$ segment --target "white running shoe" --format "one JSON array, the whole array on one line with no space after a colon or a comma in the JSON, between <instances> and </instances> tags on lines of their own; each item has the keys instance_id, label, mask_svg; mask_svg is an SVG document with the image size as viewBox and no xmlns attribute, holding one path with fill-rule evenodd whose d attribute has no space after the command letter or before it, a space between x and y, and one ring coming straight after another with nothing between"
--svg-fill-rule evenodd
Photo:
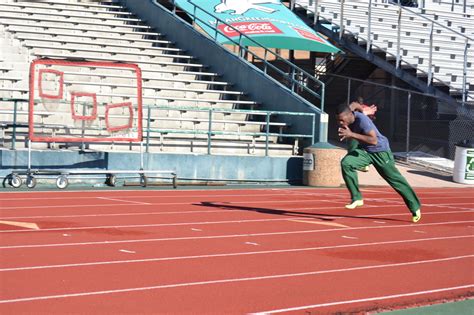
<instances>
[{"instance_id":1,"label":"white running shoe","mask_svg":"<svg viewBox=\"0 0 474 315\"><path fill-rule=\"evenodd\" d=\"M421 217L421 211L419 208L412 217L412 222L414 223L418 223L416 222L420 221Z\"/></svg>"},{"instance_id":2,"label":"white running shoe","mask_svg":"<svg viewBox=\"0 0 474 315\"><path fill-rule=\"evenodd\" d=\"M363 200L356 200L351 203L346 205L345 204L345 208L350 209L355 209L357 207L363 206L364 204Z\"/></svg>"}]
</instances>

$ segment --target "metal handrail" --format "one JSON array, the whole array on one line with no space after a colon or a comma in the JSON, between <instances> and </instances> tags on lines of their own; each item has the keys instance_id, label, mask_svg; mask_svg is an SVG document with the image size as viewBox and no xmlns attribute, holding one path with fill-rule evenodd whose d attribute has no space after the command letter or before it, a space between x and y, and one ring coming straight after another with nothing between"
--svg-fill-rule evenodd
<instances>
[{"instance_id":1,"label":"metal handrail","mask_svg":"<svg viewBox=\"0 0 474 315\"><path fill-rule=\"evenodd\" d=\"M311 144L314 144L314 138L316 114L314 113L275 111L264 111L236 109L195 108L187 107L172 107L166 106L144 105L142 109L147 111L146 116L142 114L142 120L147 123L142 123L142 129L145 136L146 152L149 152L151 132L164 133L178 133L201 134L207 134L208 148L208 154L211 154L212 142L212 135L218 135L255 136L265 136L265 156L269 156L269 137L274 136L292 138L306 138L311 140ZM157 118L151 116L151 109L164 110L179 110L209 112L209 125L208 130L186 130L160 129L151 127L151 122ZM265 116L264 132L219 131L213 129L213 123L222 123L222 121L213 121L213 113L243 113L251 115L260 115ZM274 125L270 121L271 115L304 116L308 116L311 120L312 129L310 134L296 134L270 133L270 126ZM12 138L11 149L16 149L16 138L17 128L29 127L26 125L17 123L18 115L27 115L28 111L18 111L17 107L19 102L28 103L29 99L4 98L0 98L0 101L14 103L14 107L11 112L13 115L13 122L11 123L12 133ZM228 121L229 125L235 122ZM235 121L236 124L244 122ZM178 117L176 120L179 121Z\"/></svg>"},{"instance_id":2,"label":"metal handrail","mask_svg":"<svg viewBox=\"0 0 474 315\"><path fill-rule=\"evenodd\" d=\"M431 18L427 17L420 13L401 5L400 2L394 3L396 2L382 3L378 3L377 1L373 2L371 0L367 0L368 2L366 3L371 4L371 3L375 6L380 5L378 4L385 5L394 5L398 6L403 10L409 11L409 12L429 21L436 25L437 25L460 36L472 41L474 39L466 35L454 30L451 28L447 26L442 24ZM311 6L311 2L316 0L311 0L309 2Z\"/></svg>"},{"instance_id":3,"label":"metal handrail","mask_svg":"<svg viewBox=\"0 0 474 315\"><path fill-rule=\"evenodd\" d=\"M432 62L433 48L433 43L434 25L438 26L447 31L455 34L460 37L465 39L465 47L466 53L467 51L467 47L472 44L473 39L455 30L419 13L402 6L399 1L398 5L400 12L400 16L404 10L421 18L426 20L431 23L429 38L429 56L428 77L427 84L431 86L433 78L439 82L445 83L438 79L433 76ZM462 89L452 88L456 90L462 92L463 102L466 102L468 97L468 92L466 88L466 83L464 83ZM463 82L466 82L466 75L467 64L464 60L463 67ZM400 53L400 49L397 52L397 58ZM466 61L467 56L467 53L464 55ZM420 69L416 69L423 72L425 72ZM398 28L400 28L400 24ZM400 34L397 35L400 36Z\"/></svg>"},{"instance_id":4,"label":"metal handrail","mask_svg":"<svg viewBox=\"0 0 474 315\"><path fill-rule=\"evenodd\" d=\"M434 24L438 25L450 32L452 32L465 39L465 50L467 50L467 46L472 45L472 39L452 29L424 16L421 14L408 9L398 4L399 12L398 16L397 39L397 54L395 55L387 51L383 48L375 44L370 35L367 36L367 44L377 48L383 51L387 54L395 58L396 62L396 67L399 68L401 62L411 68L426 74L428 78L427 85L431 85L433 80L435 80L439 83L446 85L445 82L433 76L431 65L427 72L417 67L414 67L409 63L402 59L400 52L400 40L401 36L400 32L402 11L405 10L413 14L431 22L429 59L431 62L433 52L432 35L434 31ZM469 99L473 99L474 97L469 95L465 83L462 88L457 88L447 85L454 90L461 92L463 98L463 102L465 102ZM322 18L324 20L339 27L340 36L342 36L342 32L344 32L362 38L359 34L355 34L349 31L341 25L339 25L333 21L330 21L319 15L318 19ZM466 78L467 74L466 73L467 64L464 60L463 69L463 82L467 82ZM297 5L312 13L316 14L316 10L312 12L311 3L309 3L307 7L305 7L297 3ZM343 5L345 0L338 0L341 4L341 10L343 11ZM466 60L468 54L464 54L464 59ZM316 2L316 5L320 5L320 2ZM379 3L373 3L375 7ZM340 12L340 16L342 16L344 12ZM381 5L389 5L385 3ZM369 11L371 11L371 7L369 7ZM343 21L342 18L340 23Z\"/></svg>"},{"instance_id":5,"label":"metal handrail","mask_svg":"<svg viewBox=\"0 0 474 315\"><path fill-rule=\"evenodd\" d=\"M188 1L194 8L193 13L189 13L193 19L193 22L198 21L207 26L215 29L214 39L217 39L218 34L226 38L239 47L239 57L245 60L243 57L243 52L250 54L255 58L263 62L264 66L263 71L260 69L267 77L274 79L268 73L268 67L279 73L282 76L291 83L291 88L289 88L277 81L279 83L296 95L307 102L315 108L318 108L308 100L296 93L296 87L300 88L311 95L321 100L321 104L319 110L324 111L324 96L325 84L309 73L257 42L250 37L246 35L236 28L189 0ZM243 38L251 42L257 47L263 49L264 53L264 58L262 58L241 44ZM216 27L220 24L225 25L239 34L238 41L228 36ZM282 62L291 69L289 73L288 73L275 66L267 60L268 55L273 56L277 60ZM209 24L196 16L196 11L197 9L216 20L217 24L214 26ZM306 82L309 80L321 87L320 95L314 91L300 81ZM182 18L176 15L176 4L174 0L172 0L173 7L172 12L178 18L184 21ZM300 73L304 80L297 80L294 78L299 76ZM162 7L156 0L151 1L156 5Z\"/></svg>"},{"instance_id":6,"label":"metal handrail","mask_svg":"<svg viewBox=\"0 0 474 315\"><path fill-rule=\"evenodd\" d=\"M214 108L208 107L209 108L203 107L197 108L193 107L179 106L178 107L172 106L165 106L145 105L146 109L149 107L153 109L164 110L191 111L207 111L212 110L217 113L243 113L251 115L265 115L268 113L278 115L302 116L315 116L315 113L300 112L278 111L257 110L235 109Z\"/></svg>"},{"instance_id":7,"label":"metal handrail","mask_svg":"<svg viewBox=\"0 0 474 315\"><path fill-rule=\"evenodd\" d=\"M341 24L340 26L339 24L329 20L319 15L319 18L322 19L328 23L329 23L336 26L336 27L341 28ZM412 66L410 63L403 61L405 60L400 60L396 62L398 63L402 62L405 64L409 67L415 70L418 68ZM358 33L351 33L353 32L346 30L348 29L344 29L344 33L345 32L352 35L356 37L360 37ZM296 5L310 12L315 13L308 8L310 7L304 7L296 2ZM383 50L383 48L377 45L372 41L371 46ZM385 52L389 55L395 58L396 59L398 59L397 56L389 52ZM417 70L419 70L423 72L423 70L419 69ZM440 83L444 83L441 80Z\"/></svg>"},{"instance_id":8,"label":"metal handrail","mask_svg":"<svg viewBox=\"0 0 474 315\"><path fill-rule=\"evenodd\" d=\"M146 106L147 110L146 125L146 152L149 152L151 132L164 133L178 133L201 134L207 134L207 153L212 154L212 135L262 136L265 136L265 156L269 156L269 137L273 136L299 138L307 138L311 139L311 144L314 144L315 121L316 117L315 113L299 113L279 111L266 111L244 110L201 108L178 107L158 106ZM160 129L151 127L151 109L166 110L180 110L208 112L208 118L207 123L209 124L207 130L185 130L181 129L177 130L169 129ZM213 129L214 123L222 123L219 121L214 121L213 116L214 113L235 113L233 112L242 113L253 115L257 114L265 116L265 131L256 133L235 131L217 131ZM310 134L305 135L301 134L285 134L281 133L275 134L270 132L271 123L269 118L273 115L306 116L310 116L312 129ZM236 121L235 124L240 123ZM228 123L232 123L230 120Z\"/></svg>"},{"instance_id":9,"label":"metal handrail","mask_svg":"<svg viewBox=\"0 0 474 315\"><path fill-rule=\"evenodd\" d=\"M374 82L369 80L360 79L358 78L340 75L336 74L320 72L316 72L321 75L339 78L354 81L360 82L364 84L374 85L374 86L386 88L395 90L403 92L411 93L417 95L435 98L441 100L446 101L446 99L443 99L432 95L432 94L420 92L415 90L408 89L386 84ZM462 106L463 102L452 100L452 103L455 104Z\"/></svg>"},{"instance_id":10,"label":"metal handrail","mask_svg":"<svg viewBox=\"0 0 474 315\"><path fill-rule=\"evenodd\" d=\"M466 0L463 0L463 3L455 3L454 0L452 0L450 12L453 13L465 15L468 15L467 9L467 5ZM435 11L439 11L439 8L437 9L426 8L425 5L425 0L423 0L420 2L422 3L418 5L418 9L425 10ZM463 10L463 12L462 13L458 12L455 12L454 9L455 6L459 6L458 7L462 6ZM440 3L440 1L438 1L434 0L433 3L437 3L436 2Z\"/></svg>"},{"instance_id":11,"label":"metal handrail","mask_svg":"<svg viewBox=\"0 0 474 315\"><path fill-rule=\"evenodd\" d=\"M292 82L292 85L297 84L311 94L321 99L322 103L321 109L323 112L324 104L324 99L319 95L310 89L303 85L297 80L293 79L297 72L299 72L316 83L324 87L324 83L313 76L304 70L295 65L279 55L275 53L246 35L236 28L221 19L218 18L207 11L201 7L192 2L193 1L188 0L189 3L199 9L203 12L213 17L217 21L216 28L216 35L214 39L216 39L218 33L231 41L239 46L240 50L244 49L246 53L250 53L254 57L256 57L264 62L266 66L270 66L272 68L276 71L283 75ZM250 41L260 48L265 51L265 58L262 59L257 55L245 47L241 45L242 37ZM276 60L281 61L287 65L292 69L291 76L285 72L282 71L277 67L267 61L266 59L268 53L274 56ZM223 24L229 27L234 31L239 32L239 40L238 42L234 40L230 37L226 35L217 28L219 23ZM194 14L193 18L198 20L202 22L206 25L212 28L212 25L207 24L204 20L197 18L195 14ZM263 72L267 75L266 71ZM298 71L294 71L295 68Z\"/></svg>"},{"instance_id":12,"label":"metal handrail","mask_svg":"<svg viewBox=\"0 0 474 315\"><path fill-rule=\"evenodd\" d=\"M437 25L451 32L455 33L455 34L471 41L473 41L474 39L470 37L466 36L466 35L454 30L451 28L436 21L435 20L425 16L424 15L410 9L401 5L399 2L398 5L402 10L410 11L409 12L418 16L426 20L427 20L435 25Z\"/></svg>"}]
</instances>

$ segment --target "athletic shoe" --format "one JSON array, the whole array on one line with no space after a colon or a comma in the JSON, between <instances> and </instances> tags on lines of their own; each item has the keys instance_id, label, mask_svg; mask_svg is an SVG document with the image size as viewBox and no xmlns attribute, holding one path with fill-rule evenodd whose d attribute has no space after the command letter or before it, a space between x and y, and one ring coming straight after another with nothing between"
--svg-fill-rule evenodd
<instances>
[{"instance_id":1,"label":"athletic shoe","mask_svg":"<svg viewBox=\"0 0 474 315\"><path fill-rule=\"evenodd\" d=\"M354 201L350 204L345 205L345 208L350 209L355 209L357 207L363 206L364 204L363 200L356 200Z\"/></svg>"},{"instance_id":2,"label":"athletic shoe","mask_svg":"<svg viewBox=\"0 0 474 315\"><path fill-rule=\"evenodd\" d=\"M416 209L414 216L413 214L412 221L414 223L418 223L416 222L420 221L421 217L421 211L419 208L417 211Z\"/></svg>"},{"instance_id":3,"label":"athletic shoe","mask_svg":"<svg viewBox=\"0 0 474 315\"><path fill-rule=\"evenodd\" d=\"M369 172L369 166L364 166L366 167L359 168L358 171L363 172Z\"/></svg>"}]
</instances>

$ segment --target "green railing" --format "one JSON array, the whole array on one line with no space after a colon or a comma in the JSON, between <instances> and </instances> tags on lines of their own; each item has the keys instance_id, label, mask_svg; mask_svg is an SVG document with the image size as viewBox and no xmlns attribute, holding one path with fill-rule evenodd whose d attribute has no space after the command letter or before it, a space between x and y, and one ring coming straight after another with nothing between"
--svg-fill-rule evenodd
<instances>
[{"instance_id":1,"label":"green railing","mask_svg":"<svg viewBox=\"0 0 474 315\"><path fill-rule=\"evenodd\" d=\"M314 143L315 121L316 117L316 113L299 113L279 111L263 111L232 109L201 108L187 107L172 107L149 105L145 105L143 109L144 113L143 118L143 132L146 152L149 152L153 133L164 134L188 134L193 135L202 134L207 135L207 153L211 155L213 136L218 135L253 136L254 137L265 137L265 156L269 156L269 151L270 137L289 138L297 138L310 139L312 145ZM184 129L160 128L160 126L153 126L151 122L164 120L164 117L156 116L152 116L152 110L167 110L184 111L207 112L208 119L200 121L209 124L207 130ZM264 116L260 123L264 131L258 132L234 131L227 131L215 130L214 126L218 123L237 124L256 123L251 121L235 121L229 120L225 121L213 119L215 113L226 113L230 114L237 113L255 116ZM0 98L0 102L8 102L13 103L13 109L1 109L5 107L0 106L0 114L13 114L12 121L0 121L1 130L12 128L11 149L16 150L17 134L18 128L24 128L28 130L28 125L26 122L18 123L18 115L28 115L28 111L18 111L18 103L29 103L28 99L12 99ZM285 125L271 121L271 117L278 116L297 116L308 117L311 128L311 133L307 134L297 134L283 133L282 129ZM280 128L280 132L276 133L271 131L272 126ZM45 124L34 124L40 127L46 127L50 129L51 125ZM176 122L183 121L178 118L174 118ZM79 128L72 126L63 126L70 128ZM57 130L61 125L55 126ZM108 140L104 138L104 143ZM168 117L167 120L173 120Z\"/></svg>"},{"instance_id":2,"label":"green railing","mask_svg":"<svg viewBox=\"0 0 474 315\"><path fill-rule=\"evenodd\" d=\"M268 77L273 79L312 106L318 108L313 103L313 98L319 99L320 103L319 110L324 113L325 84L312 75L276 53L263 46L231 25L191 1L187 1L193 6L193 13L190 14L194 25L197 21L215 30L213 39L216 40L218 36L223 36L238 47L238 56L242 59L246 61L245 55L251 55L254 60L262 63L264 69L259 69ZM252 43L251 45L263 50L263 58L258 55L242 44L243 39ZM218 25L225 25L229 28L238 33L238 37L230 37L219 29ZM200 11L216 20L216 25L212 25L196 15ZM173 0L171 2L173 6L172 11L176 17L186 23L188 22L176 15L176 2ZM157 0L151 0L155 5L164 8ZM270 56L274 58L273 63L269 61ZM279 67L277 63L281 63L284 67ZM319 90L319 93L315 92L313 88ZM231 49L226 49L233 53ZM270 70L275 71L272 74Z\"/></svg>"},{"instance_id":3,"label":"green railing","mask_svg":"<svg viewBox=\"0 0 474 315\"><path fill-rule=\"evenodd\" d=\"M146 125L146 151L149 152L149 143L152 132L163 134L163 133L178 134L198 134L207 135L207 153L211 155L212 141L212 136L217 135L231 135L240 136L265 137L265 156L269 156L269 138L273 136L281 138L303 138L310 139L312 144L314 144L315 120L315 113L299 113L279 111L254 111L250 110L202 108L176 107L147 106ZM151 115L151 109L166 110L208 112L208 120L202 121L209 124L207 130L185 129L168 129L154 128L150 125L153 119ZM245 124L246 121L229 121L224 122L220 121L216 121L213 117L215 113L242 113L255 116L259 115L264 117L264 123L261 124L264 129L264 132L226 131L214 130L213 126L217 123L238 124ZM286 134L282 132L282 125L279 126L271 122L271 117L276 115L297 116L304 116L309 117L312 128L310 134ZM280 127L280 132L277 133L269 131L272 126ZM178 117L175 121L181 121ZM251 123L252 121L247 122Z\"/></svg>"}]
</instances>

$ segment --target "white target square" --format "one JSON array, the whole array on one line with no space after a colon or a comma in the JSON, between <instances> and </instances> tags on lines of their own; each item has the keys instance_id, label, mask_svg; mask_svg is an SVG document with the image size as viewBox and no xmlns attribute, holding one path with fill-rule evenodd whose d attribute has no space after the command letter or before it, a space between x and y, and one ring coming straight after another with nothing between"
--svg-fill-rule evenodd
<instances>
[{"instance_id":1,"label":"white target square","mask_svg":"<svg viewBox=\"0 0 474 315\"><path fill-rule=\"evenodd\" d=\"M63 98L64 82L64 72L52 69L39 69L39 77L38 81L39 93L40 98L51 99L59 99Z\"/></svg>"},{"instance_id":2,"label":"white target square","mask_svg":"<svg viewBox=\"0 0 474 315\"><path fill-rule=\"evenodd\" d=\"M107 130L111 132L115 132L123 130L130 129L133 123L133 110L132 105L129 101L124 103L112 104L107 105L106 110L106 116L105 118Z\"/></svg>"},{"instance_id":3,"label":"white target square","mask_svg":"<svg viewBox=\"0 0 474 315\"><path fill-rule=\"evenodd\" d=\"M71 92L71 112L73 120L97 120L97 96L95 93L79 92Z\"/></svg>"}]
</instances>

